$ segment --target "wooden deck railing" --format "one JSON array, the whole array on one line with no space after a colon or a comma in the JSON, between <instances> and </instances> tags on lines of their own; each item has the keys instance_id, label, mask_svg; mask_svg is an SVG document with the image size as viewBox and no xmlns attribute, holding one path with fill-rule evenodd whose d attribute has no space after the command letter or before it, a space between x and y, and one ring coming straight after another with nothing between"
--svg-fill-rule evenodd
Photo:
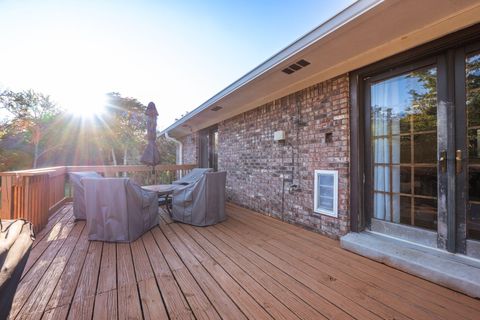
<instances>
[{"instance_id":1,"label":"wooden deck railing","mask_svg":"<svg viewBox=\"0 0 480 320\"><path fill-rule=\"evenodd\" d=\"M100 166L66 166L6 172L0 172L1 183L0 190L0 219L17 219L22 218L32 222L36 231L42 229L46 224L51 213L55 212L60 206L71 199L71 190L68 181L68 172L93 171L101 173L106 177L119 176L129 176L141 185L161 183L169 183L185 174L197 165L159 165L154 168L142 165Z\"/></svg>"}]
</instances>

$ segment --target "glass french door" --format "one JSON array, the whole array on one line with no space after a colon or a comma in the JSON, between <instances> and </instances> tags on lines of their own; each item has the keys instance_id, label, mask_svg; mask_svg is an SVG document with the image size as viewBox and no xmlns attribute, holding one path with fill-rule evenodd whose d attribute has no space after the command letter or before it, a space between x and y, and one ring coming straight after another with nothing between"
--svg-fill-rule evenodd
<instances>
[{"instance_id":1,"label":"glass french door","mask_svg":"<svg viewBox=\"0 0 480 320\"><path fill-rule=\"evenodd\" d=\"M437 66L432 60L425 63L401 70L396 74L388 73L368 80L367 98L370 116L369 144L371 188L372 218L398 224L418 227L433 230L437 229L438 212L437 197L438 182L437 175L437 72Z\"/></svg>"},{"instance_id":2,"label":"glass french door","mask_svg":"<svg viewBox=\"0 0 480 320\"><path fill-rule=\"evenodd\" d=\"M480 50L466 56L466 93L467 129L467 155L468 153L466 172L468 183L467 218L467 238L480 240Z\"/></svg>"},{"instance_id":3,"label":"glass french door","mask_svg":"<svg viewBox=\"0 0 480 320\"><path fill-rule=\"evenodd\" d=\"M408 65L365 79L365 111L366 115L365 146L365 206L370 215L370 225L377 220L395 227L384 228L384 232L411 233L418 229L418 234L411 238L418 239L423 235L436 234L438 247L449 251L465 253L468 241L480 241L480 45L448 51L426 60Z\"/></svg>"},{"instance_id":4,"label":"glass french door","mask_svg":"<svg viewBox=\"0 0 480 320\"><path fill-rule=\"evenodd\" d=\"M466 246L466 242L477 243L477 247L480 247L480 44L475 44L458 50L457 54L456 73L455 81L458 83L458 87L456 100L457 136L457 149L456 153L457 163L456 171L457 177L457 213L461 218L460 222L466 221L464 224L460 223L458 230L460 236L456 238L461 248Z\"/></svg>"}]
</instances>

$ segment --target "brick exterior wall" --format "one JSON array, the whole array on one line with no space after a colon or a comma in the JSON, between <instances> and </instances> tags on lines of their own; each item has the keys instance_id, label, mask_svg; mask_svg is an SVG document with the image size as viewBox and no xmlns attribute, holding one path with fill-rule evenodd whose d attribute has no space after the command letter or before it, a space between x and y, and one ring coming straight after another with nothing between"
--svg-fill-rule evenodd
<instances>
[{"instance_id":1,"label":"brick exterior wall","mask_svg":"<svg viewBox=\"0 0 480 320\"><path fill-rule=\"evenodd\" d=\"M305 89L219 123L219 170L227 170L227 195L229 201L262 213L309 228L334 238L346 234L349 230L349 75L343 75ZM339 176L338 205L338 219L313 212L314 169L333 169L338 170ZM192 146L197 140L190 136L185 138L184 147L184 160L196 158L196 149ZM273 141L273 133L278 130L284 130L287 138L284 144ZM292 184L297 184L301 190L288 192ZM195 149L195 156L189 154Z\"/></svg>"},{"instance_id":2,"label":"brick exterior wall","mask_svg":"<svg viewBox=\"0 0 480 320\"><path fill-rule=\"evenodd\" d=\"M186 164L198 164L198 137L199 137L198 133L193 133L191 134L183 137L179 139L178 139L183 145L183 163Z\"/></svg>"}]
</instances>

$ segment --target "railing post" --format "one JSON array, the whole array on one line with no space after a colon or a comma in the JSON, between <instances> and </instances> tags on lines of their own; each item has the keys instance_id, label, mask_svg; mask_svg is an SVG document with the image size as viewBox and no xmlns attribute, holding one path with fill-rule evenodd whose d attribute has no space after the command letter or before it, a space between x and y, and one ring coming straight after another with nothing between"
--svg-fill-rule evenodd
<instances>
[{"instance_id":1,"label":"railing post","mask_svg":"<svg viewBox=\"0 0 480 320\"><path fill-rule=\"evenodd\" d=\"M1 184L0 195L1 197L0 218L5 219L13 219L13 185L12 180L13 182L12 176L1 176Z\"/></svg>"}]
</instances>

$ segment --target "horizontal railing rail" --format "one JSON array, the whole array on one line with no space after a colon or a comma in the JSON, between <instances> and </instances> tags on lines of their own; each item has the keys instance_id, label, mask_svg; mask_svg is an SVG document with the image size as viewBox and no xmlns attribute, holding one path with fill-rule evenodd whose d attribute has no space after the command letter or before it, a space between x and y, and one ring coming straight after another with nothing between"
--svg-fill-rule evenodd
<instances>
[{"instance_id":1,"label":"horizontal railing rail","mask_svg":"<svg viewBox=\"0 0 480 320\"><path fill-rule=\"evenodd\" d=\"M4 172L0 172L0 219L26 219L32 223L36 231L41 230L46 224L51 214L57 211L63 204L71 199L71 189L68 180L68 172L93 171L100 173L107 177L121 176L131 178L141 185L169 183L187 173L197 166L192 164L184 165L159 165L152 167L141 165L95 166L64 166Z\"/></svg>"}]
</instances>

